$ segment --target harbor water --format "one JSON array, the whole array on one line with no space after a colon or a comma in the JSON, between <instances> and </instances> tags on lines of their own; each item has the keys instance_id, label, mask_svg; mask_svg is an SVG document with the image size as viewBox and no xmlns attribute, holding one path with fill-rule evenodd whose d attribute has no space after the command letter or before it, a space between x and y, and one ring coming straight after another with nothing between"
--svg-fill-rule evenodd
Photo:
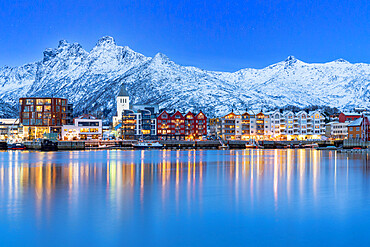
<instances>
[{"instance_id":1,"label":"harbor water","mask_svg":"<svg viewBox=\"0 0 370 247\"><path fill-rule=\"evenodd\" d=\"M31 151L0 151L0 237L2 246L220 246L370 246L370 168L368 153L342 153L310 149L248 150L114 150L41 152Z\"/></svg>"}]
</instances>

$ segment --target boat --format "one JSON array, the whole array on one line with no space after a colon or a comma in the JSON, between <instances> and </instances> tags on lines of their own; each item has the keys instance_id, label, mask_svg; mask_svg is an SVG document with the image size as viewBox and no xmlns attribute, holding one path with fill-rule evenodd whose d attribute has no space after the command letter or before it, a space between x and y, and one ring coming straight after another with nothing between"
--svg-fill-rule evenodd
<instances>
[{"instance_id":1,"label":"boat","mask_svg":"<svg viewBox=\"0 0 370 247\"><path fill-rule=\"evenodd\" d=\"M12 143L14 144L9 144L8 149L11 150L25 150L26 148L24 144L20 143Z\"/></svg>"},{"instance_id":2,"label":"boat","mask_svg":"<svg viewBox=\"0 0 370 247\"><path fill-rule=\"evenodd\" d=\"M163 146L163 145L157 141L141 141L135 144L132 144L133 147L139 149L145 149L162 148Z\"/></svg>"},{"instance_id":3,"label":"boat","mask_svg":"<svg viewBox=\"0 0 370 247\"><path fill-rule=\"evenodd\" d=\"M41 151L57 151L58 149L58 147L57 142L54 142L46 139L42 139L44 140L41 140Z\"/></svg>"},{"instance_id":4,"label":"boat","mask_svg":"<svg viewBox=\"0 0 370 247\"><path fill-rule=\"evenodd\" d=\"M261 148L263 147L259 145L257 141L253 140L250 141L245 144L246 149L247 148Z\"/></svg>"},{"instance_id":5,"label":"boat","mask_svg":"<svg viewBox=\"0 0 370 247\"><path fill-rule=\"evenodd\" d=\"M313 144L309 144L303 145L303 148L318 148L319 147L318 144L314 143Z\"/></svg>"}]
</instances>

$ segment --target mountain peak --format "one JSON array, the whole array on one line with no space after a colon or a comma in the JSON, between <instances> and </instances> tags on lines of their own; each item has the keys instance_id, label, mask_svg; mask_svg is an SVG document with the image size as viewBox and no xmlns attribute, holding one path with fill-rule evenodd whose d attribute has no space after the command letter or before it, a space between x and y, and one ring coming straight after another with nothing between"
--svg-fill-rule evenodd
<instances>
[{"instance_id":1,"label":"mountain peak","mask_svg":"<svg viewBox=\"0 0 370 247\"><path fill-rule=\"evenodd\" d=\"M58 48L60 48L68 45L69 44L67 40L60 40L58 46Z\"/></svg>"},{"instance_id":2,"label":"mountain peak","mask_svg":"<svg viewBox=\"0 0 370 247\"><path fill-rule=\"evenodd\" d=\"M290 63L295 62L298 60L293 56L288 56L285 60L285 62L289 62Z\"/></svg>"},{"instance_id":3,"label":"mountain peak","mask_svg":"<svg viewBox=\"0 0 370 247\"><path fill-rule=\"evenodd\" d=\"M97 43L97 46L105 46L116 45L114 38L110 36L105 36L101 38L100 38Z\"/></svg>"},{"instance_id":4,"label":"mountain peak","mask_svg":"<svg viewBox=\"0 0 370 247\"><path fill-rule=\"evenodd\" d=\"M340 58L336 60L333 62L340 63L350 63L348 61L342 58Z\"/></svg>"}]
</instances>

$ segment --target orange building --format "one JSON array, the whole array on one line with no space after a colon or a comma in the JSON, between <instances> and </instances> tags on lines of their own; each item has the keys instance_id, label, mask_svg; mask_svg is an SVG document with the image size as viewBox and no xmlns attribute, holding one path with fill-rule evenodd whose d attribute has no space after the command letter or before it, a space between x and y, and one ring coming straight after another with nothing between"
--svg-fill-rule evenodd
<instances>
[{"instance_id":1,"label":"orange building","mask_svg":"<svg viewBox=\"0 0 370 247\"><path fill-rule=\"evenodd\" d=\"M362 137L363 124L364 120L363 118L359 118L357 119L349 124L348 123L347 129L348 127L348 139L361 139Z\"/></svg>"}]
</instances>

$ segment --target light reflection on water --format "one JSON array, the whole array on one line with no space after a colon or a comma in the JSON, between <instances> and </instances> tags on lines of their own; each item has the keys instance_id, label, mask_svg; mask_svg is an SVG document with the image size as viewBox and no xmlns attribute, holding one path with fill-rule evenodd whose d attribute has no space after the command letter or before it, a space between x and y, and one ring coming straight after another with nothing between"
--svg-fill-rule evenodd
<instances>
[{"instance_id":1,"label":"light reflection on water","mask_svg":"<svg viewBox=\"0 0 370 247\"><path fill-rule=\"evenodd\" d=\"M0 236L7 245L23 244L30 245L130 245L134 246L149 245L225 245L334 245L367 245L369 241L368 233L370 229L369 171L368 156L364 154L344 154L333 151L319 151L311 149L287 150L208 150L108 151L40 152L25 152L13 151L0 153Z\"/></svg>"}]
</instances>

